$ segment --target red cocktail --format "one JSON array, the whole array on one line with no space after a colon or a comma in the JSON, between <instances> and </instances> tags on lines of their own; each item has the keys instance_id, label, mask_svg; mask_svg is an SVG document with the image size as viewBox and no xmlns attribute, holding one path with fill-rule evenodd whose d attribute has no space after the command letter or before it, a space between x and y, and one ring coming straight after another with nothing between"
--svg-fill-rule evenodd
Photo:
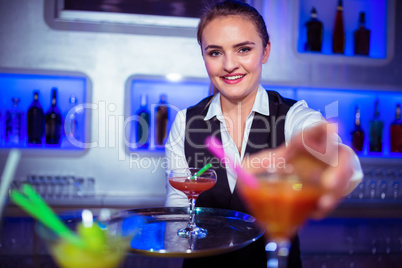
<instances>
[{"instance_id":1,"label":"red cocktail","mask_svg":"<svg viewBox=\"0 0 402 268\"><path fill-rule=\"evenodd\" d=\"M187 196L189 200L190 220L187 227L178 230L178 235L181 237L187 237L202 238L206 236L208 230L198 227L195 223L195 202L198 196L203 192L211 188L215 185L216 181L216 174L214 170L210 169L206 170L199 176L195 175L201 170L194 168L183 168L181 169L175 169L169 172L169 182L172 187L183 192Z\"/></svg>"},{"instance_id":2,"label":"red cocktail","mask_svg":"<svg viewBox=\"0 0 402 268\"><path fill-rule=\"evenodd\" d=\"M179 177L177 178L169 178L169 182L172 187L183 192L188 198L192 198L196 199L199 195L201 193L211 188L215 185L216 181L216 179L206 178L197 178L197 180L192 180L185 177Z\"/></svg>"}]
</instances>

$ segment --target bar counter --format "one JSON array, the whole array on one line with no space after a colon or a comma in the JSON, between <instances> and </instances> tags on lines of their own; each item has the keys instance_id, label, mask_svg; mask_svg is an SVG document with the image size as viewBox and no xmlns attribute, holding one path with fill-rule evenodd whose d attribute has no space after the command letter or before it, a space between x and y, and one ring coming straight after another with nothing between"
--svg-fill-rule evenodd
<instances>
[{"instance_id":1,"label":"bar counter","mask_svg":"<svg viewBox=\"0 0 402 268\"><path fill-rule=\"evenodd\" d=\"M302 260L305 267L363 267L367 268L374 267L397 267L402 261L402 204L393 202L383 203L354 202L346 199L328 218L321 220L310 220L300 229L299 234L301 242ZM34 228L35 221L19 208L12 204L8 204L2 222L0 256L0 267L57 267L49 255L44 243L36 234ZM129 253L121 267L161 267L180 268L182 262L182 258L162 258L145 256L134 253ZM50 202L55 212L62 216L74 214L79 215L79 211L87 207L96 215L103 206L98 201L91 203L88 199L86 203L75 201L70 205L60 205ZM127 210L147 206L128 206L129 202L119 202L125 199L121 198L108 206L112 211ZM149 207L162 207L161 200L154 199L145 204Z\"/></svg>"}]
</instances>

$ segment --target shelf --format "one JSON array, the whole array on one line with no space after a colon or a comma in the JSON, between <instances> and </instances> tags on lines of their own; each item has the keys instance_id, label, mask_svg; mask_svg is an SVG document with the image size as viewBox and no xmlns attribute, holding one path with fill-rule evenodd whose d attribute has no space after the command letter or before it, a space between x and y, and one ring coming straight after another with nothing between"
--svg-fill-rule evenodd
<instances>
[{"instance_id":1,"label":"shelf","mask_svg":"<svg viewBox=\"0 0 402 268\"><path fill-rule=\"evenodd\" d=\"M30 151L37 155L45 154L74 153L82 153L87 149L85 143L88 139L89 131L89 109L85 105L89 103L90 89L90 83L88 78L82 73L70 72L62 72L34 70L17 70L1 69L0 74L0 147L1 151L7 151L12 148L16 148L23 149L25 153ZM62 117L61 136L61 140L59 144L46 144L45 130L40 144L29 144L27 140L27 112L33 100L33 91L39 91L39 101L45 115L51 105L51 92L52 88L57 88L57 106ZM12 109L12 98L17 98L20 100L17 107L21 116L21 137L19 143L11 142L6 138L6 113ZM67 116L73 114L77 120L75 137L66 137L64 126L72 120L66 120ZM69 105L69 99L74 96L77 101L76 105ZM72 109L76 109L75 111L68 113Z\"/></svg>"},{"instance_id":2,"label":"shelf","mask_svg":"<svg viewBox=\"0 0 402 268\"><path fill-rule=\"evenodd\" d=\"M360 202L353 202L346 200L339 205L329 216L331 218L368 218L387 219L385 218L394 219L402 219L402 200L396 201L395 202L391 201L386 203L381 203L377 201L364 200Z\"/></svg>"},{"instance_id":3,"label":"shelf","mask_svg":"<svg viewBox=\"0 0 402 268\"><path fill-rule=\"evenodd\" d=\"M402 159L402 154L390 152L390 133L389 129L392 122L395 118L396 103L402 103L402 92L398 91L371 90L355 89L307 88L299 88L295 89L295 98L299 100L305 100L311 108L321 111L327 120L333 122L337 125L339 135L345 145L351 146L351 133L354 128L355 112L355 107L358 106L361 113L361 126L365 134L364 141L363 151L357 155L363 158L380 158L384 157L392 159ZM369 124L374 115L374 104L377 97L379 101L380 118L384 123L382 146L383 149L381 153L369 152Z\"/></svg>"},{"instance_id":4,"label":"shelf","mask_svg":"<svg viewBox=\"0 0 402 268\"><path fill-rule=\"evenodd\" d=\"M126 83L126 88L125 119L130 118L129 127L126 128L127 146L127 152L150 153L148 152L159 153L164 153L164 146L156 146L156 137L155 133L156 125L156 110L159 100L161 94L165 94L167 98L168 116L167 133L169 133L170 128L177 114L180 110L185 109L197 103L208 95L209 87L209 80L201 78L181 78L177 76L175 80L171 78L176 76L158 76L134 75L129 77ZM136 134L138 118L136 117L140 104L142 94L147 95L148 103L147 108L150 114L149 137L149 147L145 148L138 148L136 142Z\"/></svg>"},{"instance_id":5,"label":"shelf","mask_svg":"<svg viewBox=\"0 0 402 268\"><path fill-rule=\"evenodd\" d=\"M397 162L402 159L402 154L390 152L389 135L389 127L395 116L395 108L397 103L402 103L402 88L397 88L386 91L378 89L350 88L343 88L297 87L282 85L278 86L268 83L263 83L264 89L277 91L285 97L297 100L305 100L311 109L320 111L326 119L337 125L340 137L345 145L351 146L351 132L354 127L355 106L358 105L361 112L361 125L365 133L364 149L358 156L363 158L383 159L381 158L393 159ZM125 118L132 118L126 128L127 146L127 152L151 153L163 154L164 150L155 146L155 108L158 102L160 94L166 94L169 108L169 116L168 131L178 111L186 108L197 103L209 94L209 80L200 78L183 78L182 80L173 82L162 76L134 75L127 80L126 89ZM150 144L148 148L137 148L135 143L136 127L136 120L135 116L139 108L141 94L148 94L148 109L150 113L150 134L149 138ZM368 144L369 122L372 118L374 113L374 102L378 97L381 111L380 118L384 121L383 142L383 153L368 152Z\"/></svg>"},{"instance_id":6,"label":"shelf","mask_svg":"<svg viewBox=\"0 0 402 268\"><path fill-rule=\"evenodd\" d=\"M332 54L332 35L335 19L337 0L326 1L312 0L300 0L295 2L295 48L296 54L306 60L334 63L349 63L363 65L381 65L390 61L393 56L395 13L395 0L343 0L343 14L345 34L345 54ZM306 52L304 47L307 39L305 23L310 19L310 13L313 6L317 9L317 17L323 24L323 39L321 52ZM353 51L354 41L353 33L359 26L358 20L360 11L364 11L366 15L366 27L371 30L370 41L370 49L369 56L355 56Z\"/></svg>"}]
</instances>

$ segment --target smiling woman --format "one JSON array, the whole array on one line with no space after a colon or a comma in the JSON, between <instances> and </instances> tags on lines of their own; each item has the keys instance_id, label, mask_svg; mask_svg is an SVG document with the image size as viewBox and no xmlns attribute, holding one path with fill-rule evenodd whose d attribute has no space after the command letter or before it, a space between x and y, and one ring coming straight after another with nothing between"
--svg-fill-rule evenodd
<instances>
[{"instance_id":1,"label":"smiling woman","mask_svg":"<svg viewBox=\"0 0 402 268\"><path fill-rule=\"evenodd\" d=\"M305 101L297 101L284 98L277 92L265 90L260 83L262 67L269 59L271 45L264 20L256 9L245 3L233 0L228 0L209 8L201 17L197 35L206 69L216 93L193 106L179 112L171 128L168 140L165 146L169 169L184 168L200 168L208 163L217 163L205 146L205 139L211 135L221 140L224 153L236 163L247 163L248 156L260 152L255 160L260 160L270 154L281 157L293 151L303 155L304 151L296 147L297 141L293 141L292 137L298 137L300 132L307 133L307 138L314 140L314 130L308 133L304 130L320 123L322 128L326 129L322 115L308 107ZM238 195L237 177L231 169L219 164L212 167L217 172L217 181L214 187L202 193L197 199L196 206L227 209L248 213L248 207ZM250 245L238 251L209 258L184 260L184 267L267 267L264 239L260 239ZM361 178L361 169L356 156L345 146L339 145L340 150L348 162L337 169L339 173L339 188L345 189L350 179L357 183ZM188 206L187 196L167 184L166 206ZM293 239L288 261L288 267L297 268L301 266L298 235ZM275 160L269 163L268 168L277 168ZM337 141L337 135L332 132L329 140ZM318 170L311 164L307 170L313 172ZM336 192L340 189L330 189Z\"/></svg>"},{"instance_id":2,"label":"smiling woman","mask_svg":"<svg viewBox=\"0 0 402 268\"><path fill-rule=\"evenodd\" d=\"M270 52L270 45L269 38L263 18L253 7L238 1L226 1L207 10L200 20L197 37L199 42L208 75L214 87L218 93L205 99L198 104L180 112L172 126L166 148L169 169L184 167L200 167L206 164L212 157L203 145L205 138L213 133L222 141L225 153L233 158L235 162L240 163L245 156L265 148L269 148L281 143L285 140L284 133L284 121L271 126L267 116L285 116L290 107L295 101L287 100L273 92L267 93L260 84L262 65L267 62ZM229 209L244 212L248 212L237 194L236 185L236 177L232 171L220 166L214 166L218 176L216 185L202 194L197 201L197 206ZM240 251L211 258L184 261L184 267L228 266L235 267L266 267L266 259L263 238ZM166 206L187 206L187 197L167 184ZM290 264L294 267L300 267L299 249L297 237L292 248ZM303 107L305 112L312 112L309 108ZM274 134L269 133L269 129L275 129ZM201 132L196 129L208 129Z\"/></svg>"}]
</instances>

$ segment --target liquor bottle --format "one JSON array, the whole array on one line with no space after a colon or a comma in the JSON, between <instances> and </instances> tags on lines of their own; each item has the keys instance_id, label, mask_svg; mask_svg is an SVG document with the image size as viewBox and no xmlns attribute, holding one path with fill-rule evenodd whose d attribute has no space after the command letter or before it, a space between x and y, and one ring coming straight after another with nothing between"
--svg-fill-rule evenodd
<instances>
[{"instance_id":1,"label":"liquor bottle","mask_svg":"<svg viewBox=\"0 0 402 268\"><path fill-rule=\"evenodd\" d=\"M322 22L317 19L317 12L315 8L313 7L311 11L311 16L310 20L306 23L307 31L307 40L305 48L306 51L312 51L321 52L322 45L323 31L323 26Z\"/></svg>"},{"instance_id":2,"label":"liquor bottle","mask_svg":"<svg viewBox=\"0 0 402 268\"><path fill-rule=\"evenodd\" d=\"M70 139L74 139L77 141L81 140L80 139L78 127L79 125L78 119L79 113L77 110L77 106L76 108L78 102L77 98L73 95L69 97L69 107L67 111L67 113L65 117L65 128L66 136Z\"/></svg>"},{"instance_id":3,"label":"liquor bottle","mask_svg":"<svg viewBox=\"0 0 402 268\"><path fill-rule=\"evenodd\" d=\"M370 30L365 27L365 14L364 12L360 12L359 17L359 27L354 33L354 54L359 55L369 55L370 45Z\"/></svg>"},{"instance_id":4,"label":"liquor bottle","mask_svg":"<svg viewBox=\"0 0 402 268\"><path fill-rule=\"evenodd\" d=\"M382 152L382 140L383 126L383 122L380 118L379 107L379 101L378 98L375 102L374 114L374 118L370 121L370 133L369 150L372 152Z\"/></svg>"},{"instance_id":5,"label":"liquor bottle","mask_svg":"<svg viewBox=\"0 0 402 268\"><path fill-rule=\"evenodd\" d=\"M44 113L41 105L39 101L39 92L35 90L34 95L34 99L28 110L27 115L27 129L28 143L33 144L41 144L44 131Z\"/></svg>"},{"instance_id":6,"label":"liquor bottle","mask_svg":"<svg viewBox=\"0 0 402 268\"><path fill-rule=\"evenodd\" d=\"M390 130L390 138L391 152L395 152L402 153L402 127L401 112L401 108L400 104L397 104L396 107L395 120L391 123Z\"/></svg>"},{"instance_id":7,"label":"liquor bottle","mask_svg":"<svg viewBox=\"0 0 402 268\"><path fill-rule=\"evenodd\" d=\"M155 141L156 143L156 147L163 147L165 139L166 139L167 135L168 112L168 109L166 99L166 95L162 94L160 96L160 100L156 108L156 125L155 123L156 129L156 137Z\"/></svg>"},{"instance_id":8,"label":"liquor bottle","mask_svg":"<svg viewBox=\"0 0 402 268\"><path fill-rule=\"evenodd\" d=\"M146 94L142 94L140 100L140 107L136 113L137 117L136 124L136 144L138 148L148 148L149 144L149 135L150 117L150 113L148 109L148 101L147 96Z\"/></svg>"},{"instance_id":9,"label":"liquor bottle","mask_svg":"<svg viewBox=\"0 0 402 268\"><path fill-rule=\"evenodd\" d=\"M22 125L22 114L18 107L18 103L20 102L20 99L16 98L11 98L13 105L11 109L12 110L7 111L6 116L6 143L10 145L17 145L21 144L22 140L22 133L21 129Z\"/></svg>"},{"instance_id":10,"label":"liquor bottle","mask_svg":"<svg viewBox=\"0 0 402 268\"><path fill-rule=\"evenodd\" d=\"M357 152L361 152L363 150L364 138L364 132L362 128L361 129L360 118L361 114L359 109L356 105L355 114L355 125L354 129L351 134L352 134L352 149Z\"/></svg>"},{"instance_id":11,"label":"liquor bottle","mask_svg":"<svg viewBox=\"0 0 402 268\"><path fill-rule=\"evenodd\" d=\"M342 54L344 53L345 45L345 34L343 18L343 2L342 0L338 0L337 10L336 14L334 27L333 32L333 48L332 46L333 53Z\"/></svg>"},{"instance_id":12,"label":"liquor bottle","mask_svg":"<svg viewBox=\"0 0 402 268\"><path fill-rule=\"evenodd\" d=\"M57 88L52 88L51 101L51 106L47 112L45 118L46 143L49 144L60 144L62 125L62 119L61 114L57 106Z\"/></svg>"}]
</instances>

